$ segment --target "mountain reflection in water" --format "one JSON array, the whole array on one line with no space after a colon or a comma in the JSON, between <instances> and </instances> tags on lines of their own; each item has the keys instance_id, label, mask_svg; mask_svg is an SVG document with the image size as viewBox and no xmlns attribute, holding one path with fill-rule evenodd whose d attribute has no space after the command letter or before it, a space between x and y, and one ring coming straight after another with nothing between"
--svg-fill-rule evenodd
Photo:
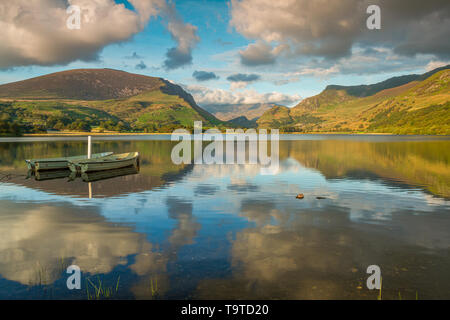
<instances>
[{"instance_id":1,"label":"mountain reflection in water","mask_svg":"<svg viewBox=\"0 0 450 320\"><path fill-rule=\"evenodd\" d=\"M152 299L166 298L305 299L376 299L378 292L369 291L365 286L367 265L380 265L383 278L383 298L397 300L399 291L404 299L421 299L450 297L450 141L446 139L403 141L328 138L280 141L280 168L276 175L261 175L258 165L174 165L169 157L174 143L169 141L147 140L104 141L93 144L93 152L138 150L141 156L139 171L128 168L114 172L95 173L71 179L67 172L50 172L28 177L23 159L85 153L85 143L81 141L46 141L0 142L0 172L4 178L0 184L0 298L87 298L85 290L66 290L64 267L71 264L79 265L83 273L82 286L86 286L85 278L98 277L113 286L120 275L119 291L111 298ZM306 196L302 201L294 198L299 192ZM89 199L88 182L92 187L92 199Z\"/></svg>"}]
</instances>

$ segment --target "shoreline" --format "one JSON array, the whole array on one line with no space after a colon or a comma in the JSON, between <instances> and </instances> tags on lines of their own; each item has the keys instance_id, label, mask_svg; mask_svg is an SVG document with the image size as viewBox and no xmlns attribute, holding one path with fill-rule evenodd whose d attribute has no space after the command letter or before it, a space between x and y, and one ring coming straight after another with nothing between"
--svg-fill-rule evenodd
<instances>
[{"instance_id":1,"label":"shoreline","mask_svg":"<svg viewBox=\"0 0 450 320\"><path fill-rule=\"evenodd\" d=\"M3 136L11 138L18 137L16 138L24 137L63 137L96 136L142 136L165 135L171 135L171 132L163 133L108 133L86 132L72 132L70 133L47 133L25 134L21 136ZM358 135L363 136L367 135L386 136L434 136L445 137L450 135L441 135L407 134L378 133L352 132L291 132L287 132L285 133L278 133L285 135ZM222 132L222 134L227 134L226 132ZM204 133L200 133L203 135Z\"/></svg>"}]
</instances>

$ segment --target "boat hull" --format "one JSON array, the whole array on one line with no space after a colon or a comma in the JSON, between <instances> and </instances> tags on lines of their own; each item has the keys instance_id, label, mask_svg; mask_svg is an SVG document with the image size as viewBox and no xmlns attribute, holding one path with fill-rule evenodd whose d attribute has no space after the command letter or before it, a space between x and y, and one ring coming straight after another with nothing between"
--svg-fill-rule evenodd
<instances>
[{"instance_id":1,"label":"boat hull","mask_svg":"<svg viewBox=\"0 0 450 320\"><path fill-rule=\"evenodd\" d=\"M39 171L35 173L35 180L40 181L65 178L70 177L71 171L67 169L63 169L61 170Z\"/></svg>"},{"instance_id":2,"label":"boat hull","mask_svg":"<svg viewBox=\"0 0 450 320\"><path fill-rule=\"evenodd\" d=\"M75 157L60 158L38 159L25 160L27 164L28 169L31 170L41 171L46 170L54 170L69 169L69 162L71 161L87 159L87 156L73 156ZM109 156L113 154L112 152L105 152L103 153L94 154L90 157L93 159L98 159L104 157Z\"/></svg>"},{"instance_id":3,"label":"boat hull","mask_svg":"<svg viewBox=\"0 0 450 320\"><path fill-rule=\"evenodd\" d=\"M105 170L93 172L86 172L81 174L81 177L84 182L91 182L108 179L123 176L135 174L139 172L139 170L137 166L128 166L128 167L116 169L109 170Z\"/></svg>"},{"instance_id":4,"label":"boat hull","mask_svg":"<svg viewBox=\"0 0 450 320\"><path fill-rule=\"evenodd\" d=\"M114 156L106 157L103 159L99 159L91 161L87 160L78 162L69 162L69 169L74 172L79 172L83 173L116 169L134 166L138 167L139 155L136 151L132 157L127 157L120 159L115 159Z\"/></svg>"},{"instance_id":5,"label":"boat hull","mask_svg":"<svg viewBox=\"0 0 450 320\"><path fill-rule=\"evenodd\" d=\"M35 165L35 169L36 171L51 170L55 170L64 169L68 168L68 161L53 161L49 162L36 162Z\"/></svg>"}]
</instances>

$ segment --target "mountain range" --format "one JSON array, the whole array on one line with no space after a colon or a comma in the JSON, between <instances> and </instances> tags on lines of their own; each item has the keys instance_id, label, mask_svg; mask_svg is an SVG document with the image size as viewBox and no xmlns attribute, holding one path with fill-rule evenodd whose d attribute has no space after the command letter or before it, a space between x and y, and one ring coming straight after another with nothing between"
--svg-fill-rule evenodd
<instances>
[{"instance_id":1,"label":"mountain range","mask_svg":"<svg viewBox=\"0 0 450 320\"><path fill-rule=\"evenodd\" d=\"M278 105L274 103L255 103L253 104L212 104L202 105L202 109L203 108L212 114L219 119L223 121L227 121L229 125L238 127L247 128L257 128L257 121L264 113L272 108Z\"/></svg>"},{"instance_id":2,"label":"mountain range","mask_svg":"<svg viewBox=\"0 0 450 320\"><path fill-rule=\"evenodd\" d=\"M199 120L203 122L204 126L223 126L224 123L197 105L192 96L179 86L161 78L151 77L110 69L79 69L54 73L22 81L6 84L0 86L0 119L17 122L26 130L36 131L49 129L68 130L81 130L88 131L96 126L103 130L152 132L159 131L169 132L178 127L184 127L189 128L193 126L193 121Z\"/></svg>"},{"instance_id":3,"label":"mountain range","mask_svg":"<svg viewBox=\"0 0 450 320\"><path fill-rule=\"evenodd\" d=\"M213 105L198 106L193 97L180 86L161 78L145 76L112 69L81 69L58 72L26 80L0 85L0 135L9 134L14 135L23 132L45 132L49 129L77 131L169 132L180 127L191 129L194 121L201 120L204 127L217 127L221 129L228 127L239 127L278 128L283 132L362 132L404 134L450 134L450 93L449 88L450 66L445 66L420 75L408 75L392 78L370 85L347 86L329 85L320 94L303 100L293 108L272 104L257 104Z\"/></svg>"},{"instance_id":4,"label":"mountain range","mask_svg":"<svg viewBox=\"0 0 450 320\"><path fill-rule=\"evenodd\" d=\"M279 128L283 131L292 132L362 132L404 134L450 134L450 64L421 75L409 75L391 78L381 82L370 85L347 86L329 85L320 94L303 100L293 108L289 108L278 106L266 111L257 121L258 127L269 128Z\"/></svg>"},{"instance_id":5,"label":"mountain range","mask_svg":"<svg viewBox=\"0 0 450 320\"><path fill-rule=\"evenodd\" d=\"M265 112L278 105L277 104L271 103L255 103L253 104L210 104L202 105L202 108L206 110L222 121L229 121L237 118L242 116L251 121L259 118Z\"/></svg>"}]
</instances>

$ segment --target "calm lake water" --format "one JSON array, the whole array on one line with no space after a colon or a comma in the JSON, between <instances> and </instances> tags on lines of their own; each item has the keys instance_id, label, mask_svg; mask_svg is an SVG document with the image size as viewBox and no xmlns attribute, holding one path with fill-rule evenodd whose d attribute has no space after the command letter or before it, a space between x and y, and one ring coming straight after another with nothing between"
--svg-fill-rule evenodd
<instances>
[{"instance_id":1,"label":"calm lake water","mask_svg":"<svg viewBox=\"0 0 450 320\"><path fill-rule=\"evenodd\" d=\"M174 165L170 156L174 144L165 136L95 137L93 152L111 151L116 152L139 151L141 155L139 172L129 169L102 175L91 175L69 179L67 172L54 172L28 177L24 159L86 154L86 143L79 138L22 138L0 139L0 299L95 299L96 288L102 286L101 298L132 299L377 299L379 291L366 288L367 266L377 264L382 270L382 299L450 299L450 138L366 136L288 135L279 144L280 167L275 175L261 175L259 165ZM67 290L65 267L78 264L82 272L81 290ZM294 197L301 192L305 197L301 200Z\"/></svg>"}]
</instances>

